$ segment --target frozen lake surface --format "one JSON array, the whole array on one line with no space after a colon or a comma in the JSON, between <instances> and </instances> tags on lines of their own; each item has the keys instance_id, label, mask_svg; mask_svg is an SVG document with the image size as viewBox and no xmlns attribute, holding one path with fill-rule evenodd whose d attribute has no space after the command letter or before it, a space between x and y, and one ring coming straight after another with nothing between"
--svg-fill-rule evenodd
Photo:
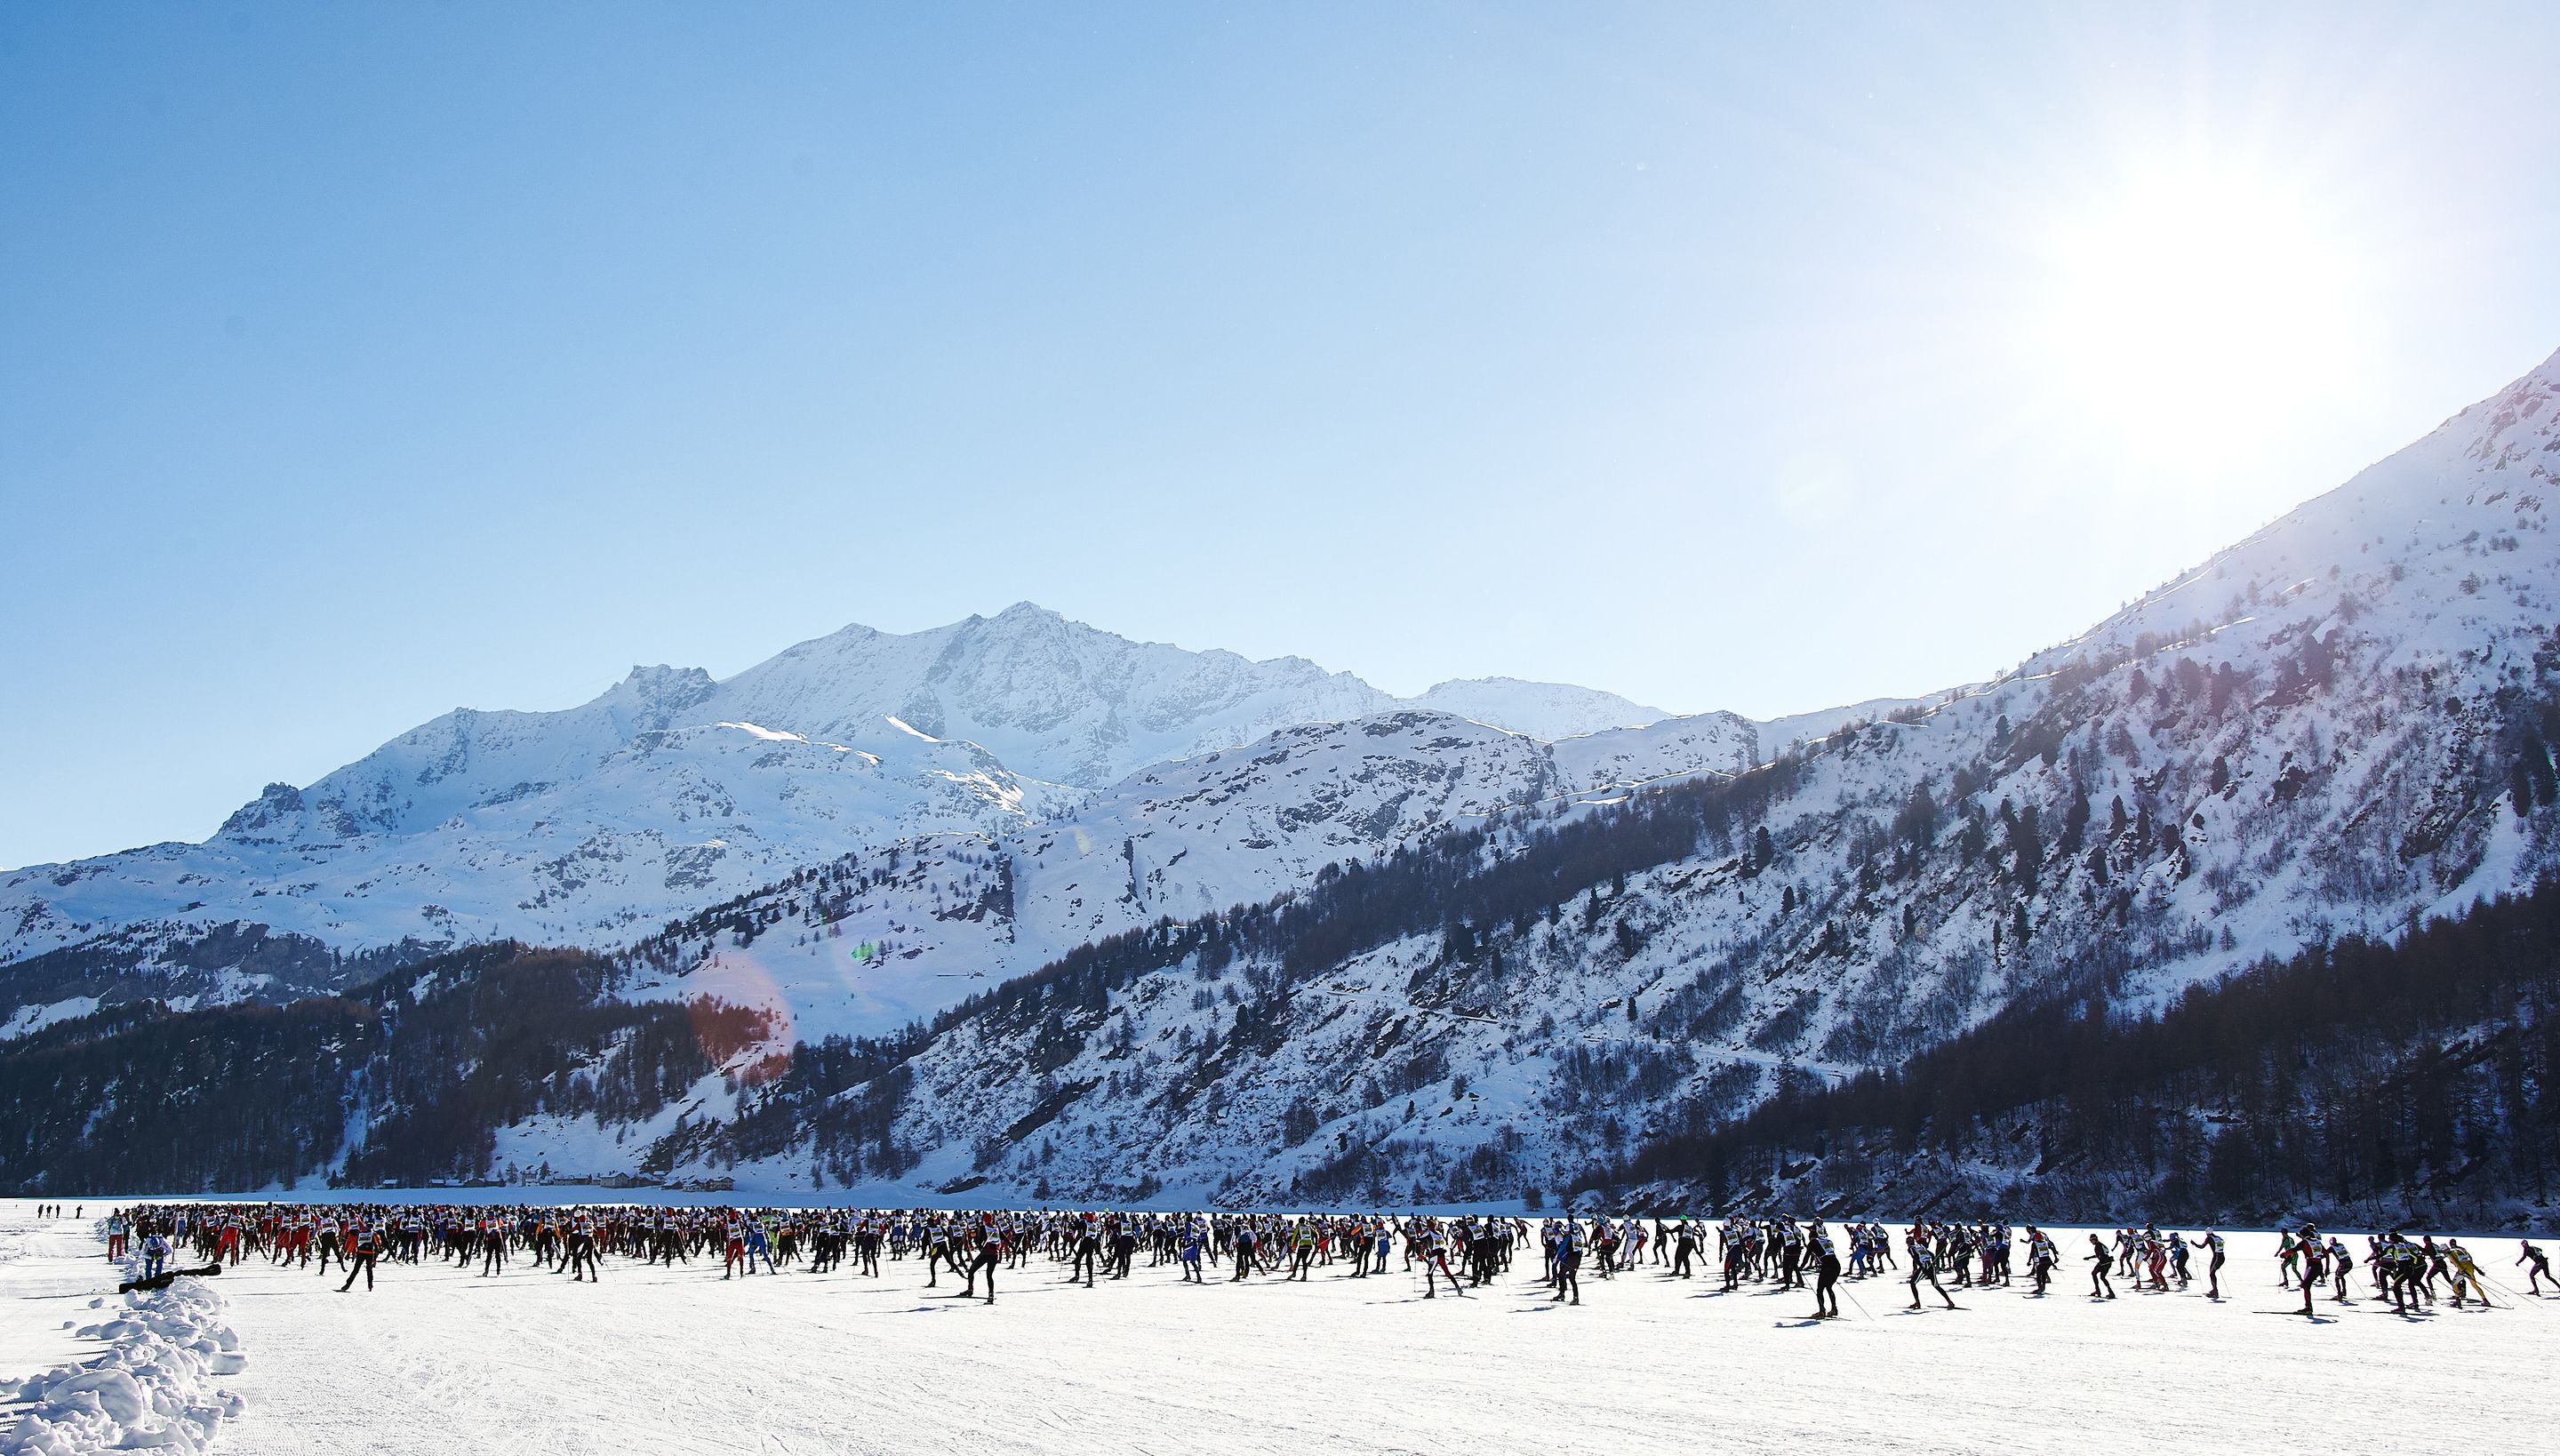
<instances>
[{"instance_id":1,"label":"frozen lake surface","mask_svg":"<svg viewBox=\"0 0 2560 1456\"><path fill-rule=\"evenodd\" d=\"M1532 1249L1511 1277L1465 1298L1422 1299L1418 1278L1349 1279L1339 1264L1307 1283L1181 1284L1174 1264L1084 1289L1042 1256L1006 1275L993 1307L924 1288L919 1259L883 1263L884 1277L797 1272L723 1282L716 1261L671 1269L608 1259L601 1284L575 1284L521 1261L493 1280L440 1263L385 1264L379 1289L338 1294L336 1277L249 1260L217 1281L246 1366L223 1383L247 1399L246 1414L221 1425L213 1449L268 1456L453 1456L457 1453L1182 1452L1798 1452L1823 1447L1868 1453L2021 1451L2520 1452L2557 1449L2548 1375L2560 1347L2560 1300L2522 1297L2513 1237L2472 1239L2503 1307L2402 1318L2370 1296L2301 1319L2296 1296L2276 1288L2272 1235L2235 1234L2221 1304L2192 1290L2090 1302L2079 1264L2041 1301L2016 1288L1954 1292L1962 1310L1909 1312L1898 1280L1843 1282L1843 1320L1812 1324L1810 1293L1668 1278L1652 1267L1585 1281L1579 1308L1549 1304ZM59 1267L8 1290L13 1331L58 1325ZM62 1335L0 1344L23 1363Z\"/></svg>"}]
</instances>

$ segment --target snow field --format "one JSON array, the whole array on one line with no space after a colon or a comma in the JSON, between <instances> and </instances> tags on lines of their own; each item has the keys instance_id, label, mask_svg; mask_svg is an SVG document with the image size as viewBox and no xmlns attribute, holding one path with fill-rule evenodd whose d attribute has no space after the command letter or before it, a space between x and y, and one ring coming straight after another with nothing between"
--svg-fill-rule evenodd
<instances>
[{"instance_id":1,"label":"snow field","mask_svg":"<svg viewBox=\"0 0 2560 1456\"><path fill-rule=\"evenodd\" d=\"M244 1409L240 1396L217 1381L240 1373L245 1362L226 1314L228 1304L208 1280L182 1280L166 1290L66 1300L61 1284L111 1289L114 1279L138 1276L139 1258L114 1266L101 1259L97 1227L63 1219L37 1224L30 1204L0 1205L0 1235L37 1249L33 1262L52 1266L0 1285L17 1298L11 1322L30 1330L50 1319L70 1338L53 1342L68 1359L24 1376L0 1375L0 1456L82 1456L99 1451L153 1449L193 1456L213 1448L218 1430ZM6 1348L18 1364L26 1348L13 1341ZM55 1318L68 1305L73 1317Z\"/></svg>"},{"instance_id":2,"label":"snow field","mask_svg":"<svg viewBox=\"0 0 2560 1456\"><path fill-rule=\"evenodd\" d=\"M1962 1309L1905 1313L1909 1292L1893 1278L1842 1284L1844 1320L1814 1324L1810 1291L1719 1293L1715 1277L1671 1281L1652 1268L1585 1280L1579 1308L1550 1304L1534 1264L1468 1297L1425 1301L1396 1256L1386 1277L1351 1281L1337 1264L1308 1283L1181 1284L1175 1267L1138 1266L1129 1282L1069 1287L1045 1257L1004 1273L993 1307L924 1288L918 1259L884 1263L884 1278L796 1272L726 1282L702 1262L668 1271L611 1259L598 1286L523 1266L487 1280L443 1264L386 1265L375 1293L252 1260L222 1280L254 1366L237 1380L254 1412L223 1447L263 1456L483 1452L1799 1452L1824 1443L1869 1455L1992 1451L2517 1452L2550 1448L2540 1391L2560 1338L2560 1302L2499 1293L2500 1308L2399 1317L2369 1297L2301 1319L2298 1295L2276 1289L2272 1234L2237 1234L2220 1305L2192 1290L2089 1302L2084 1265L2067 1264L2055 1295L1953 1290ZM2501 1282L2513 1242L2468 1240ZM2086 1236L2055 1229L2067 1256Z\"/></svg>"}]
</instances>

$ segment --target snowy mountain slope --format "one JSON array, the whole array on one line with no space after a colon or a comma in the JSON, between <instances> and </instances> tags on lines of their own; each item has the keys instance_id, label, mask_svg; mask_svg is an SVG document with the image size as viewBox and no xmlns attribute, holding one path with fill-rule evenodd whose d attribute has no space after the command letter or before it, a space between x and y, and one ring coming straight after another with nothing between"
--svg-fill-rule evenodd
<instances>
[{"instance_id":1,"label":"snowy mountain slope","mask_svg":"<svg viewBox=\"0 0 2560 1456\"><path fill-rule=\"evenodd\" d=\"M882 728L851 743L808 740L741 723L638 730L561 784L523 782L470 797L405 771L428 728L302 792L276 784L203 845L160 845L75 866L19 871L0 881L13 950L44 950L143 922L173 937L243 919L340 947L381 946L408 937L442 945L505 934L570 943L612 943L652 929L672 912L769 884L809 861L813 850L955 829L991 829L1050 816L1082 794L1013 775L981 749ZM508 776L532 767L518 740L501 737L488 754ZM418 790L403 800L382 792L400 785Z\"/></svg>"},{"instance_id":2,"label":"snowy mountain slope","mask_svg":"<svg viewBox=\"0 0 2560 1456\"><path fill-rule=\"evenodd\" d=\"M1641 706L1617 695L1568 685L1529 682L1506 677L1443 681L1408 702L1415 707L1471 719L1538 738L1556 739L1651 724L1670 717L1665 711Z\"/></svg>"},{"instance_id":3,"label":"snowy mountain slope","mask_svg":"<svg viewBox=\"0 0 2560 1456\"><path fill-rule=\"evenodd\" d=\"M1098 794L1072 817L995 838L951 836L855 857L842 878L782 887L707 916L697 929L642 948L653 970L642 995L718 997L784 1010L803 1034L881 1035L1007 977L1030 972L1089 941L1269 899L1316 881L1327 867L1360 863L1417 839L1520 807L1623 794L1630 772L1646 777L1748 766L1750 725L1714 715L1551 744L1445 714L1403 710L1347 723L1291 727L1245 747L1151 767ZM740 946L736 929L770 919L786 932L753 929Z\"/></svg>"},{"instance_id":4,"label":"snowy mountain slope","mask_svg":"<svg viewBox=\"0 0 2560 1456\"><path fill-rule=\"evenodd\" d=\"M1388 695L1296 658L1266 662L1128 641L1024 603L997 615L903 636L857 626L799 645L722 683L698 669L642 668L592 702L555 714L455 710L304 788L273 784L202 845L169 844L0 876L0 966L73 947L113 971L154 967L174 975L189 946L236 942L218 927L259 925L332 953L436 946L499 935L606 947L859 848L957 833L993 837L1058 818L1144 765L1225 750L1291 725L1345 721L1395 707ZM1519 715L1547 725L1646 715L1611 694L1508 681L1444 685L1484 717ZM181 997L311 987L245 969L232 979L187 977ZM1259 897L1281 885L1257 873L1234 887Z\"/></svg>"},{"instance_id":5,"label":"snowy mountain slope","mask_svg":"<svg viewBox=\"0 0 2560 1456\"><path fill-rule=\"evenodd\" d=\"M1573 803L1497 820L1483 838L1300 891L1272 913L1180 926L1073 959L1040 983L973 1004L905 1055L894 1139L917 1155L916 1178L1020 1197L1212 1196L1232 1201L1504 1195L1554 1187L1633 1141L1752 1106L1787 1078L1894 1064L2027 994L2096 994L2138 1005L2241 965L2351 930L2388 934L2415 916L2529 884L2560 864L2559 566L2545 511L2560 472L2560 358L2483 404L2008 676L1827 737L1749 774L1645 791L1612 808ZM702 1126L673 1160L763 1156Z\"/></svg>"},{"instance_id":6,"label":"snowy mountain slope","mask_svg":"<svg viewBox=\"0 0 2560 1456\"><path fill-rule=\"evenodd\" d=\"M1097 787L1170 752L1230 746L1281 724L1358 715L1387 701L1358 680L1291 659L1268 663L1126 641L1024 604L996 617L900 637L856 627L796 647L721 684L697 669L643 668L589 704L556 714L456 710L302 789L274 784L203 845L161 845L65 866L36 866L0 877L0 963L151 924L178 936L239 919L356 949L419 935L444 942L502 932L602 944L863 845L964 828L990 833L1054 816L1082 795L949 733L952 724L1050 773Z\"/></svg>"},{"instance_id":7,"label":"snowy mountain slope","mask_svg":"<svg viewBox=\"0 0 2560 1456\"><path fill-rule=\"evenodd\" d=\"M1755 725L1763 751L1773 756L1798 743L1819 740L1846 725L1868 722L1929 707L1931 703L1946 696L1943 692L1934 699L1906 699L1884 698L1760 721Z\"/></svg>"},{"instance_id":8,"label":"snowy mountain slope","mask_svg":"<svg viewBox=\"0 0 2560 1456\"><path fill-rule=\"evenodd\" d=\"M1732 774L1746 771L1758 763L1763 739L1759 727L1731 713L1712 713L1662 719L1649 725L1556 740L1551 746L1559 784L1573 793L1589 794L1659 783L1702 773Z\"/></svg>"},{"instance_id":9,"label":"snowy mountain slope","mask_svg":"<svg viewBox=\"0 0 2560 1456\"><path fill-rule=\"evenodd\" d=\"M1439 712L1401 711L1354 721L1289 728L1241 748L1162 765L1126 779L1055 833L1040 833L1017 860L1017 892L1025 917L1051 927L1052 953L1161 918L1192 919L1307 884L1327 865L1368 858L1411 838L1494 813L1546 792L1554 776L1544 743Z\"/></svg>"},{"instance_id":10,"label":"snowy mountain slope","mask_svg":"<svg viewBox=\"0 0 2560 1456\"><path fill-rule=\"evenodd\" d=\"M1394 700L1348 673L1329 673L1300 657L1254 662L1224 651L1192 652L1165 644L1133 642L1021 602L992 619L978 618L914 634L887 634L858 625L793 647L720 685L724 716L790 727L814 736L841 737L889 715L932 736L970 740L1030 777L1089 788L1101 788L1148 764L1244 743L1284 726L1357 717L1391 706Z\"/></svg>"},{"instance_id":11,"label":"snowy mountain slope","mask_svg":"<svg viewBox=\"0 0 2560 1456\"><path fill-rule=\"evenodd\" d=\"M747 1188L881 1179L998 1199L1378 1203L1550 1193L1634 1145L1747 1110L1793 1080L1897 1064L2028 996L2153 1005L2196 981L2352 930L2378 935L2560 869L2560 558L2546 516L2560 473L2560 356L2493 399L2012 673L1866 721L1852 714L1766 759L1762 728L1718 714L1546 743L1445 716L1391 711L1143 769L1032 823L1028 815L820 861L629 942L615 983L645 1002L715 997L769 1008L768 1035L663 1126L574 1111L488 1132L515 1153L596 1173L736 1177ZM843 755L759 726L681 745ZM230 831L250 841L323 812L278 798ZM938 1006L927 1027L863 1047L828 1037L882 1030ZM553 1072L567 1087L610 1067L582 1062Z\"/></svg>"}]
</instances>

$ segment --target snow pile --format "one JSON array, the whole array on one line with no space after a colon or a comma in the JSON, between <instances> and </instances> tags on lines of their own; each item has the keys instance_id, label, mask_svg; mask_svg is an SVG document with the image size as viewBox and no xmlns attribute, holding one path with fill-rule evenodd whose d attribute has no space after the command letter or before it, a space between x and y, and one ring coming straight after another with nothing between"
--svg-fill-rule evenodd
<instances>
[{"instance_id":1,"label":"snow pile","mask_svg":"<svg viewBox=\"0 0 2560 1456\"><path fill-rule=\"evenodd\" d=\"M191 1454L207 1451L222 1423L243 1412L242 1398L215 1382L243 1369L239 1339L227 1320L225 1300L202 1279L186 1278L163 1290L92 1300L91 1309L113 1310L112 1316L76 1332L82 1340L103 1340L109 1345L103 1356L16 1380L0 1378L0 1399L29 1405L16 1426L0 1437L0 1456L80 1456L105 1450L156 1449Z\"/></svg>"}]
</instances>

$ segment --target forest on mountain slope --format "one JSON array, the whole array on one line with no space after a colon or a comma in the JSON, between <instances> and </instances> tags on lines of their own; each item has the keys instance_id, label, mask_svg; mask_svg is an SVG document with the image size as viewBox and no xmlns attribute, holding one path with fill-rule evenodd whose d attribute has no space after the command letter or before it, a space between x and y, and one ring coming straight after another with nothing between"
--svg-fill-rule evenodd
<instances>
[{"instance_id":1,"label":"forest on mountain slope","mask_svg":"<svg viewBox=\"0 0 2560 1456\"><path fill-rule=\"evenodd\" d=\"M2360 1222L2495 1223L2552 1199L2560 1170L2560 879L2416 927L2396 942L2352 937L2187 990L2161 1009L2117 1009L2098 994L2023 1002L1902 1065L1831 1085L1799 1072L1778 1095L1735 1123L1684 1127L1582 1179L1579 1189L1601 1202L1725 1211L1743 1207L1831 1214L1997 1211L2019 1218L2262 1222L2306 1216Z\"/></svg>"},{"instance_id":2,"label":"forest on mountain slope","mask_svg":"<svg viewBox=\"0 0 2560 1456\"><path fill-rule=\"evenodd\" d=\"M340 994L276 1006L251 1003L176 1012L156 1000L124 1003L45 1029L0 1049L0 1193L248 1191L322 1179L352 1184L452 1182L492 1178L496 1131L526 1117L558 1113L623 1124L649 1120L766 1033L760 1014L708 1004L628 1005L607 997L608 965L594 956L501 942L436 957Z\"/></svg>"},{"instance_id":3,"label":"forest on mountain slope","mask_svg":"<svg viewBox=\"0 0 2560 1456\"><path fill-rule=\"evenodd\" d=\"M2417 926L2396 942L2351 937L2186 991L2162 1008L2117 1008L2099 991L2023 1002L1893 1069L1831 1085L1798 1070L1758 1109L1727 1123L1704 1113L1578 1181L1581 1203L1713 1213L1750 1209L1907 1216L1936 1210L1997 1210L2024 1218L2254 1222L2308 1215L2339 1220L2494 1223L2552 1199L2560 1163L2560 880ZM735 1162L810 1147L842 1182L898 1176L917 1160L890 1132L928 1030L878 1043L831 1039L751 1068L737 1063L772 1028L736 1008L615 1002L599 958L500 944L437 958L337 997L182 1012L135 1002L45 1030L0 1054L0 1099L24 1111L0 1136L0 1188L15 1194L110 1189L188 1191L285 1186L315 1178L353 1185L491 1179L496 1131L531 1115L594 1116L601 1124L646 1124L725 1064L743 1109L733 1120L679 1122L645 1156L653 1172L703 1157ZM1007 986L964 1013L1018 1017L1035 1041L1114 975L1101 951L1036 987ZM1515 892L1560 904L1560 887L1616 873L1586 839L1606 820L1520 867ZM1333 913L1375 902L1348 887ZM1252 1018L1239 1016L1237 1055L1250 1053ZM1151 960L1175 947L1160 943L1121 952Z\"/></svg>"},{"instance_id":4,"label":"forest on mountain slope","mask_svg":"<svg viewBox=\"0 0 2560 1456\"><path fill-rule=\"evenodd\" d=\"M659 1179L785 1165L812 1188L900 1179L956 1138L976 1172L940 1186L1037 1197L1048 1180L1003 1179L1077 1117L1127 1120L1123 1138L1214 1135L1278 1173L1232 1196L1348 1203L1514 1196L1605 1160L1576 1186L1589 1197L1699 1209L1782 1201L1892 1213L1948 1198L2083 1218L2126 1208L2235 1216L2289 1208L2498 1211L2547 1198L2548 1167L2514 1148L2551 1140L2548 926L2496 960L2427 948L2551 894L2494 903L2392 943L2347 937L2192 992L2151 1017L2117 1005L2145 958L2123 929L2131 875L2148 863L2172 884L2193 872L2182 812L2072 790L2046 815L1997 795L2004 777L2080 774L2108 702L2237 714L2243 676L2226 670L2169 690L2131 672L2124 698L2091 694L2083 672L2047 684L2047 711L1994 730L1946 779L1893 772L1904 720L1851 727L1741 776L1672 784L1560 817L1524 810L1327 871L1290 895L1096 941L894 1036L776 1046L759 1015L701 1002L623 1002L635 958L495 944L386 971L344 993L273 1007L113 1006L0 1046L0 1104L28 1110L0 1138L0 1188L245 1189L323 1178L360 1185L539 1176L499 1156L510 1126L584 1121L618 1167ZM1985 933L2012 949L2009 987L1983 1024L1904 1041L1912 1007L1804 1028L1808 995L1776 977L1850 964L1857 943L1908 944L1920 896L1889 893L1934 875L1939 902L1997 904ZM1511 1055L1550 1054L1532 1113L1565 1175L1545 1183L1515 1132L1438 1149L1408 1132L1310 1143L1320 1126L1414 1100L1463 1101L1467 1064L1445 1028L1482 1028ZM2541 824L2555 803L2552 698L2520 692L2501 705L2501 752L2474 768L2465 811ZM1343 1012L1326 988L1361 958L1420 944L1388 994L1414 1018L1322 1062L1297 1044ZM1592 1014L1526 989L1561 953L1605 978L1660 958L1663 979L1611 1008L1610 1046L1557 1046L1554 1017ZM850 857L672 928L733 940L824 908L856 867ZM1768 927L1702 958L1675 935L1684 906L1709 893L1740 893L1776 912ZM1879 786L1871 833L1778 816L1827 773ZM1169 1060L1133 1039L1130 1010L1189 981L1194 1018ZM1820 1094L1792 1058L1840 1047L1881 1070ZM2023 914L2028 898L2079 907L2079 947ZM944 1106L954 1075L1014 1091L986 1108ZM1833 833L1848 851L1826 890L1808 869ZM1708 1065L1740 1026L1764 1061ZM1109 1158L1059 1185L1100 1196ZM2219 765L2194 771L2200 793L2232 794ZM1145 1174L1106 1188L1144 1198Z\"/></svg>"}]
</instances>

